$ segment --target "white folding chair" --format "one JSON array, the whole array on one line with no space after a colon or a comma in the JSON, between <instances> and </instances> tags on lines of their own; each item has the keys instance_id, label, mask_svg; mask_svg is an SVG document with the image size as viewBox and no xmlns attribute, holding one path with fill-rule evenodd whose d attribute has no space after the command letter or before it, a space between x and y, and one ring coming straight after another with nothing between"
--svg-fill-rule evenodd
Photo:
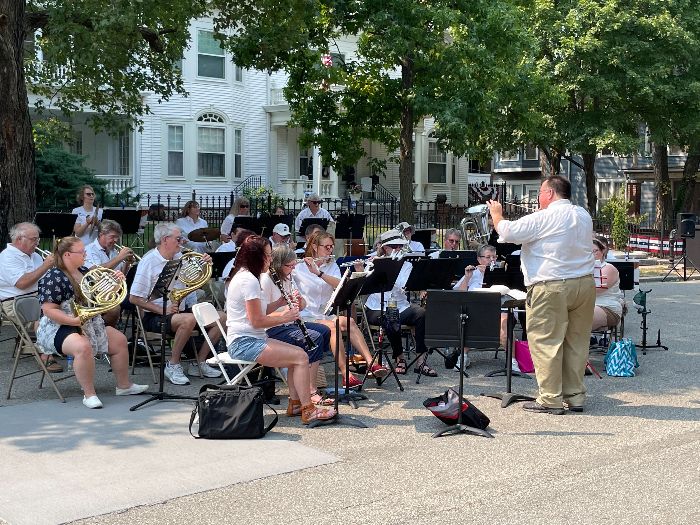
<instances>
[{"instance_id":1,"label":"white folding chair","mask_svg":"<svg viewBox=\"0 0 700 525\"><path fill-rule=\"evenodd\" d=\"M257 364L257 362L234 359L227 352L217 353L215 347L210 338L206 328L215 323L226 341L226 333L221 324L219 318L219 313L213 305L205 302L196 304L192 307L192 311L198 324L200 331L203 335L213 355L212 358L207 359L207 363L212 366L218 366L222 373L228 385L235 385L244 380L250 387L251 383L248 374ZM225 364L238 365L241 371L232 378L228 375Z\"/></svg>"}]
</instances>

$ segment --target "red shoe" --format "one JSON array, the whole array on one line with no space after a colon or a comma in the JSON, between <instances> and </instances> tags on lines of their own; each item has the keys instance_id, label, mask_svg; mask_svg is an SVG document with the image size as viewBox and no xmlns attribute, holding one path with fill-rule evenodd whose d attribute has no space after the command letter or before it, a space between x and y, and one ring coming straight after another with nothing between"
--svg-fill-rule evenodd
<instances>
[{"instance_id":1,"label":"red shoe","mask_svg":"<svg viewBox=\"0 0 700 525\"><path fill-rule=\"evenodd\" d=\"M353 389L362 386L362 381L352 374L350 374L349 377L349 385L347 388ZM345 377L343 377L342 385L345 389L346 386Z\"/></svg>"},{"instance_id":2,"label":"red shoe","mask_svg":"<svg viewBox=\"0 0 700 525\"><path fill-rule=\"evenodd\" d=\"M379 379L383 378L387 376L389 372L387 368L376 363L371 367L371 372L374 378L378 378Z\"/></svg>"}]
</instances>

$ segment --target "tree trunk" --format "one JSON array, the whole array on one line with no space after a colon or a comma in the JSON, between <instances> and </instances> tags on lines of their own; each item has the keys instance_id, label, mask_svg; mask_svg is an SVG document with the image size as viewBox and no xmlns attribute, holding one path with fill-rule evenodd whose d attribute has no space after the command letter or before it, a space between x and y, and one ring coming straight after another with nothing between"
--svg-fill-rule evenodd
<instances>
[{"instance_id":1,"label":"tree trunk","mask_svg":"<svg viewBox=\"0 0 700 525\"><path fill-rule=\"evenodd\" d=\"M545 147L540 149L541 153L539 157L541 173L541 177L544 179L552 175L556 175L560 174L562 157L561 150L554 147Z\"/></svg>"},{"instance_id":2,"label":"tree trunk","mask_svg":"<svg viewBox=\"0 0 700 525\"><path fill-rule=\"evenodd\" d=\"M653 157L655 185L656 207L655 226L660 229L666 230L668 226L668 214L672 207L671 185L668 170L668 156L666 144L653 143Z\"/></svg>"},{"instance_id":3,"label":"tree trunk","mask_svg":"<svg viewBox=\"0 0 700 525\"><path fill-rule=\"evenodd\" d=\"M8 241L10 227L18 222L32 220L36 206L36 188L34 166L34 147L23 65L23 43L25 39L25 2L20 0L0 0L0 80L0 140L0 246Z\"/></svg>"},{"instance_id":4,"label":"tree trunk","mask_svg":"<svg viewBox=\"0 0 700 525\"><path fill-rule=\"evenodd\" d=\"M402 64L402 78L403 96L400 133L400 162L399 169L400 189L399 196L400 200L399 213L399 219L413 224L414 220L414 191L413 186L414 178L412 161L413 147L414 114L412 105L409 99L413 85L413 62L411 57L405 57ZM416 170L423 167L416 166Z\"/></svg>"},{"instance_id":5,"label":"tree trunk","mask_svg":"<svg viewBox=\"0 0 700 525\"><path fill-rule=\"evenodd\" d=\"M690 146L683 170L683 174L676 205L674 210L676 213L685 212L698 213L695 209L693 200L697 176L697 172L700 165L700 142L696 142Z\"/></svg>"},{"instance_id":6,"label":"tree trunk","mask_svg":"<svg viewBox=\"0 0 700 525\"><path fill-rule=\"evenodd\" d=\"M597 204L596 181L595 171L596 151L592 152L582 153L582 157L584 168L587 204L588 210L592 217L595 217L597 210Z\"/></svg>"}]
</instances>

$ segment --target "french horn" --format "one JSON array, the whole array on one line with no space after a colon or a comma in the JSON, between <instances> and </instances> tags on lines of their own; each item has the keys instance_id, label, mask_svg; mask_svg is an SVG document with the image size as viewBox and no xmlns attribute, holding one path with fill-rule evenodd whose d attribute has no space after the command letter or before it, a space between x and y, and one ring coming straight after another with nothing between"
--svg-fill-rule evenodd
<instances>
[{"instance_id":1,"label":"french horn","mask_svg":"<svg viewBox=\"0 0 700 525\"><path fill-rule=\"evenodd\" d=\"M184 288L172 290L170 293L170 298L173 302L178 303L185 297L194 291L205 286L211 277L212 271L212 263L203 261L203 254L186 249L182 249L181 266L177 278L184 286Z\"/></svg>"},{"instance_id":2,"label":"french horn","mask_svg":"<svg viewBox=\"0 0 700 525\"><path fill-rule=\"evenodd\" d=\"M72 304L73 311L83 324L91 318L101 314L121 304L127 294L127 288L125 280L118 277L117 272L111 269L98 266L85 273L79 284L80 290L84 298L84 304L77 304L73 299Z\"/></svg>"}]
</instances>

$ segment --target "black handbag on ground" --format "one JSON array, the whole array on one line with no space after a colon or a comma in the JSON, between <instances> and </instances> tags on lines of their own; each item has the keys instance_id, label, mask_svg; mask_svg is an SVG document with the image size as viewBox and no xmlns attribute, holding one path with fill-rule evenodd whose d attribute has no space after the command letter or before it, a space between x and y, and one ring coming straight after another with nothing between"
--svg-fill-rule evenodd
<instances>
[{"instance_id":1,"label":"black handbag on ground","mask_svg":"<svg viewBox=\"0 0 700 525\"><path fill-rule=\"evenodd\" d=\"M216 385L207 384L201 387L191 415L189 429L194 438L219 439L252 439L261 438L276 425L278 418L276 411L267 405L275 414L273 419L267 427L264 423L263 406L263 390L259 387ZM199 414L199 423L198 436L193 436L192 427L197 414Z\"/></svg>"},{"instance_id":2,"label":"black handbag on ground","mask_svg":"<svg viewBox=\"0 0 700 525\"><path fill-rule=\"evenodd\" d=\"M422 404L439 419L447 425L453 425L457 423L458 418L459 394L452 387L443 394L437 397L426 399ZM462 404L462 424L483 430L487 428L490 422L488 417L465 398Z\"/></svg>"}]
</instances>

